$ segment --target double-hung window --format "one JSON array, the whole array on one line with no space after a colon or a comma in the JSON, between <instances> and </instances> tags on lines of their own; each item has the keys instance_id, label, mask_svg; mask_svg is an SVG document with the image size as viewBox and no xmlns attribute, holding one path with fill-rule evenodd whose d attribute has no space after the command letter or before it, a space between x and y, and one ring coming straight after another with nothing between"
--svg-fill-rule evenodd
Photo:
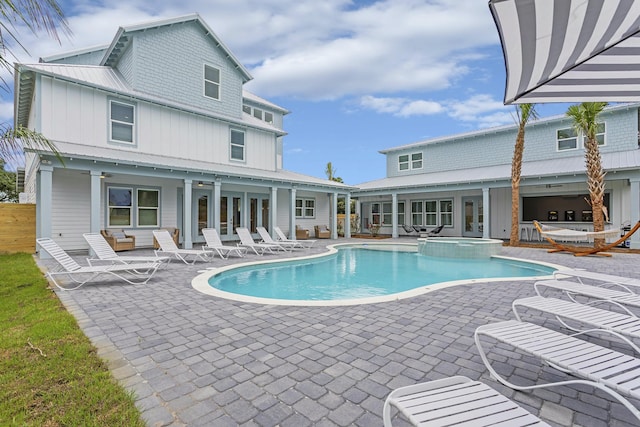
<instances>
[{"instance_id":1,"label":"double-hung window","mask_svg":"<svg viewBox=\"0 0 640 427\"><path fill-rule=\"evenodd\" d=\"M137 189L137 227L159 227L159 191L152 189Z\"/></svg>"},{"instance_id":2,"label":"double-hung window","mask_svg":"<svg viewBox=\"0 0 640 427\"><path fill-rule=\"evenodd\" d=\"M109 103L110 114L109 139L114 142L134 144L135 128L135 106L131 104L110 100Z\"/></svg>"},{"instance_id":3,"label":"double-hung window","mask_svg":"<svg viewBox=\"0 0 640 427\"><path fill-rule=\"evenodd\" d=\"M315 199L298 198L296 201L296 210L295 212L296 218L315 218Z\"/></svg>"},{"instance_id":4,"label":"double-hung window","mask_svg":"<svg viewBox=\"0 0 640 427\"><path fill-rule=\"evenodd\" d=\"M215 99L220 101L220 92L221 76L220 69L208 65L204 65L204 96Z\"/></svg>"},{"instance_id":5,"label":"double-hung window","mask_svg":"<svg viewBox=\"0 0 640 427\"><path fill-rule=\"evenodd\" d=\"M453 225L453 200L439 200L440 214L440 225L449 226Z\"/></svg>"},{"instance_id":6,"label":"double-hung window","mask_svg":"<svg viewBox=\"0 0 640 427\"><path fill-rule=\"evenodd\" d=\"M425 225L430 226L437 226L437 206L438 204L436 200L426 200L425 203Z\"/></svg>"},{"instance_id":7,"label":"double-hung window","mask_svg":"<svg viewBox=\"0 0 640 427\"><path fill-rule=\"evenodd\" d=\"M245 161L245 134L242 130L230 129L230 157L232 160Z\"/></svg>"},{"instance_id":8,"label":"double-hung window","mask_svg":"<svg viewBox=\"0 0 640 427\"><path fill-rule=\"evenodd\" d=\"M434 227L440 225L449 226L453 226L453 200L449 199L443 199L439 200L411 201L412 208L411 217L412 225L422 225Z\"/></svg>"},{"instance_id":9,"label":"double-hung window","mask_svg":"<svg viewBox=\"0 0 640 427\"><path fill-rule=\"evenodd\" d=\"M401 171L420 169L422 169L423 165L423 156L422 152L417 152L415 153L399 155L398 158L398 170Z\"/></svg>"},{"instance_id":10,"label":"double-hung window","mask_svg":"<svg viewBox=\"0 0 640 427\"><path fill-rule=\"evenodd\" d=\"M108 186L107 191L108 210L107 217L107 227L149 227L158 227L160 214L159 210L160 206L159 201L160 195L160 191L157 189L126 187Z\"/></svg>"},{"instance_id":11,"label":"double-hung window","mask_svg":"<svg viewBox=\"0 0 640 427\"><path fill-rule=\"evenodd\" d=\"M405 223L405 202L400 200L397 204L397 221L398 225L404 225Z\"/></svg>"},{"instance_id":12,"label":"double-hung window","mask_svg":"<svg viewBox=\"0 0 640 427\"><path fill-rule=\"evenodd\" d=\"M132 227L133 202L133 188L117 187L108 187L108 227Z\"/></svg>"},{"instance_id":13,"label":"double-hung window","mask_svg":"<svg viewBox=\"0 0 640 427\"><path fill-rule=\"evenodd\" d=\"M587 137L581 133L577 133L575 129L571 128L557 130L557 151L578 149L580 141L583 147ZM606 144L606 126L604 122L597 124L596 138L598 145L602 146Z\"/></svg>"},{"instance_id":14,"label":"double-hung window","mask_svg":"<svg viewBox=\"0 0 640 427\"><path fill-rule=\"evenodd\" d=\"M422 169L422 153L413 153L411 156L411 169Z\"/></svg>"}]
</instances>

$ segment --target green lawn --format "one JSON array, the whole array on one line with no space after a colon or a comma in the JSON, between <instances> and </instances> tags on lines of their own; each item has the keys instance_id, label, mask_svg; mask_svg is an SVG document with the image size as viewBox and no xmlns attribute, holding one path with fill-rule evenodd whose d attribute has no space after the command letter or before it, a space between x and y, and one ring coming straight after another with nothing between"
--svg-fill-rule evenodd
<instances>
[{"instance_id":1,"label":"green lawn","mask_svg":"<svg viewBox=\"0 0 640 427\"><path fill-rule=\"evenodd\" d=\"M0 255L0 426L145 426L131 394L125 391L113 378L87 337L81 332L73 316L66 311L36 265L31 255L25 254Z\"/></svg>"}]
</instances>

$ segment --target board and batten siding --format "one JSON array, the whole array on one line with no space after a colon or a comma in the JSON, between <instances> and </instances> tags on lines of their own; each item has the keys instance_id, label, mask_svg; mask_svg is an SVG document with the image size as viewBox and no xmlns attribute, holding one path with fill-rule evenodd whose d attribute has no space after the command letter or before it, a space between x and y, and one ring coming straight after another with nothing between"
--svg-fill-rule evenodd
<instances>
[{"instance_id":1,"label":"board and batten siding","mask_svg":"<svg viewBox=\"0 0 640 427\"><path fill-rule=\"evenodd\" d=\"M52 214L51 222L52 226L51 238L57 242L64 250L72 250L88 249L88 245L81 234L90 232L90 175L83 175L76 171L60 169L55 169L53 175Z\"/></svg>"},{"instance_id":2,"label":"board and batten siding","mask_svg":"<svg viewBox=\"0 0 640 427\"><path fill-rule=\"evenodd\" d=\"M102 92L78 85L42 77L42 100L41 131L54 141L64 141L97 147L114 148L171 157L225 164L241 164L252 168L272 171L276 170L277 156L276 136L269 132L233 125L217 120L140 101L136 102L136 145L115 144L108 142L109 111L108 106L109 99L115 99ZM230 160L230 127L245 131L245 162L234 162Z\"/></svg>"}]
</instances>

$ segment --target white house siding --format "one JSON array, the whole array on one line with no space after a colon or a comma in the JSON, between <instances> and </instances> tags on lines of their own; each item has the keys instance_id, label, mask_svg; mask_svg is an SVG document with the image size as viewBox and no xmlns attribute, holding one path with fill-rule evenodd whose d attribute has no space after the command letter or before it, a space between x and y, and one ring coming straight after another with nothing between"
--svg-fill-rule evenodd
<instances>
[{"instance_id":1,"label":"white house siding","mask_svg":"<svg viewBox=\"0 0 640 427\"><path fill-rule=\"evenodd\" d=\"M130 145L108 143L108 99L117 99L108 97L106 93L43 76L41 93L42 99L42 108L41 131L54 141L65 141L81 144L90 144L97 147L111 147L171 157L227 164L239 164L230 160L229 148L230 134L230 125L220 121L139 101L135 103L136 107L136 145ZM245 131L245 163L240 163L252 168L272 171L276 169L276 149L275 136L268 132L233 126Z\"/></svg>"},{"instance_id":2,"label":"white house siding","mask_svg":"<svg viewBox=\"0 0 640 427\"><path fill-rule=\"evenodd\" d=\"M51 236L64 250L75 250L89 248L83 238L82 234L90 231L90 175L82 174L77 171L62 169L55 169L53 175L52 212L51 222L52 226L52 232Z\"/></svg>"},{"instance_id":3,"label":"white house siding","mask_svg":"<svg viewBox=\"0 0 640 427\"><path fill-rule=\"evenodd\" d=\"M135 67L131 84L135 89L189 105L196 106L207 110L237 118L241 118L242 106L242 79L240 74L226 57L221 49L215 47L213 39L205 35L202 27L194 22L184 24L157 28L134 33L132 44L134 57ZM203 68L205 63L221 70L221 100L210 99L204 96Z\"/></svg>"}]
</instances>

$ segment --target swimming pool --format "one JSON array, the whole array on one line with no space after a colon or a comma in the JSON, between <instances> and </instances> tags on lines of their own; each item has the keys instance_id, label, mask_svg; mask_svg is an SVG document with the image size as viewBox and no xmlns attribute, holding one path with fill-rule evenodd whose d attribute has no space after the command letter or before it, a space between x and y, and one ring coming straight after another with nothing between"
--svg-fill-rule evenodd
<instances>
[{"instance_id":1,"label":"swimming pool","mask_svg":"<svg viewBox=\"0 0 640 427\"><path fill-rule=\"evenodd\" d=\"M196 289L209 294L242 301L270 304L303 305L342 305L378 302L404 298L454 284L514 278L537 278L551 275L556 266L498 257L487 259L455 259L425 256L417 253L417 245L387 244L347 244L330 247L331 253L319 256L275 262L244 264L220 268L196 277L192 284Z\"/></svg>"}]
</instances>

